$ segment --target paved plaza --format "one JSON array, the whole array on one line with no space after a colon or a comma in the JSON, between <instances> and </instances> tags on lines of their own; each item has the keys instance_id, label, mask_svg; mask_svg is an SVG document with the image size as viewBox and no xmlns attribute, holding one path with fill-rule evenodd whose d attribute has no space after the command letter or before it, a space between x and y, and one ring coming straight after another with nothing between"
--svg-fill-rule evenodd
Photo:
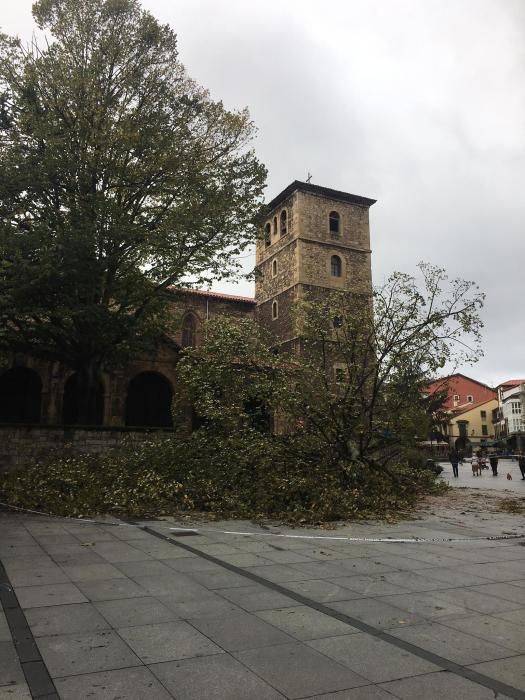
<instances>
[{"instance_id":1,"label":"paved plaza","mask_svg":"<svg viewBox=\"0 0 525 700\"><path fill-rule=\"evenodd\" d=\"M332 530L280 528L239 521L196 523L197 532L171 531L169 527L191 527L188 522L160 521L144 523L148 530L130 525L90 524L25 515L0 514L0 692L0 700L30 698L74 700L176 699L183 700L266 700L310 698L320 700L494 700L525 698L525 539L491 540L487 537L525 534L524 517L505 513L463 512L449 508L445 496L416 519L395 524L352 524ZM369 538L421 538L421 542L369 542ZM307 539L316 537L361 539Z\"/></svg>"},{"instance_id":2,"label":"paved plaza","mask_svg":"<svg viewBox=\"0 0 525 700\"><path fill-rule=\"evenodd\" d=\"M450 462L439 462L444 469L442 476L450 486L472 488L495 491L505 491L525 497L525 481L522 481L521 473L516 459L504 458L498 460L498 475L494 477L490 468L481 471L481 476L473 476L470 461L466 460L464 463L459 465L458 472L458 478L453 478L452 467ZM512 478L511 480L507 479L508 473Z\"/></svg>"}]
</instances>

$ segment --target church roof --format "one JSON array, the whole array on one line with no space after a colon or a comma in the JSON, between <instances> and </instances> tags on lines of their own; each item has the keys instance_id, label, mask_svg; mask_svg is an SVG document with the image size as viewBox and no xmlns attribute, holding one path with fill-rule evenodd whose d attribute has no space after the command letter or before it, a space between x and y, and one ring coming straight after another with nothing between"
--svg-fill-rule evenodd
<instances>
[{"instance_id":1,"label":"church roof","mask_svg":"<svg viewBox=\"0 0 525 700\"><path fill-rule=\"evenodd\" d=\"M278 206L282 201L286 199L292 194L297 191L305 192L310 194L314 194L334 200L355 204L368 207L372 206L377 200L332 189L296 180L287 187L269 202L267 206L268 210L272 210Z\"/></svg>"},{"instance_id":2,"label":"church roof","mask_svg":"<svg viewBox=\"0 0 525 700\"><path fill-rule=\"evenodd\" d=\"M237 301L245 303L254 304L256 303L254 298L222 293L203 290L188 289L173 289L172 291L180 292L186 294L191 294L196 295L227 300Z\"/></svg>"}]
</instances>

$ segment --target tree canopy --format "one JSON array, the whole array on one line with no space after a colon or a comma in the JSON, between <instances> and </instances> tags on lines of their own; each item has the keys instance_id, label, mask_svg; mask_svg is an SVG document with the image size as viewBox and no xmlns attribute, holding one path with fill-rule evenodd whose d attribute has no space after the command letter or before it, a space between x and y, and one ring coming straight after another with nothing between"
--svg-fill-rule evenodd
<instances>
[{"instance_id":1,"label":"tree canopy","mask_svg":"<svg viewBox=\"0 0 525 700\"><path fill-rule=\"evenodd\" d=\"M450 280L444 270L425 264L420 266L420 278L404 273L394 272L383 285L376 287L372 298L343 291L324 292L321 296L305 298L295 307L302 338L301 354L275 354L271 337L265 337L255 323L224 319L210 322L203 347L189 352L180 365L180 376L188 385L200 412L210 418L210 430L231 432L231 423L250 420L245 407L258 396L289 435L296 437L295 448L315 451L328 464L345 469L352 463L382 469L404 461L408 451L428 434L437 405L435 399L424 396L422 389L428 380L453 364L477 361L481 353L481 319L479 313L485 298L474 283L458 279Z\"/></svg>"},{"instance_id":2,"label":"tree canopy","mask_svg":"<svg viewBox=\"0 0 525 700\"><path fill-rule=\"evenodd\" d=\"M0 349L23 352L63 362L85 376L87 394L99 368L121 362L159 335L166 326L167 290L231 276L238 270L238 256L255 238L266 172L250 147L255 132L247 110L229 111L189 77L179 59L175 32L142 9L136 0L38 0L33 7L33 16L45 39L25 47L18 39L0 36Z\"/></svg>"}]
</instances>

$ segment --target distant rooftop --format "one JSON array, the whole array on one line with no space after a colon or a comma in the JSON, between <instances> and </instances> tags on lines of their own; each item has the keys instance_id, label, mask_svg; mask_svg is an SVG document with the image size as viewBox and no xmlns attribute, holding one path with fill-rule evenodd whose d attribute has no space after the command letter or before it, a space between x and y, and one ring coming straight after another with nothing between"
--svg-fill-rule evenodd
<instances>
[{"instance_id":1,"label":"distant rooftop","mask_svg":"<svg viewBox=\"0 0 525 700\"><path fill-rule=\"evenodd\" d=\"M299 191L317 195L332 199L368 207L372 206L377 200L364 197L357 195L303 182L296 180L270 201L267 206L269 210L273 210L284 200L297 191Z\"/></svg>"},{"instance_id":2,"label":"distant rooftop","mask_svg":"<svg viewBox=\"0 0 525 700\"><path fill-rule=\"evenodd\" d=\"M525 384L525 379L510 379L499 384L500 387L511 387L518 386L522 384Z\"/></svg>"}]
</instances>

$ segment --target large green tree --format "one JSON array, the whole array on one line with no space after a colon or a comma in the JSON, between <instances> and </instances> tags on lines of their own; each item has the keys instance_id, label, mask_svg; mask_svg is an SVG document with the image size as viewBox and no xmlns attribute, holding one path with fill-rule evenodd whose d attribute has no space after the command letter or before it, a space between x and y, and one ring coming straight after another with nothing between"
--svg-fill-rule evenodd
<instances>
[{"instance_id":1,"label":"large green tree","mask_svg":"<svg viewBox=\"0 0 525 700\"><path fill-rule=\"evenodd\" d=\"M94 413L97 374L157 340L168 323L167 307L171 290L235 274L238 254L254 239L266 173L249 146L255 132L247 111L231 112L188 77L178 57L175 33L142 9L136 0L38 0L33 7L33 15L45 39L25 47L19 40L0 35L0 350L17 351L62 362L76 370L83 400L80 421L89 422Z\"/></svg>"},{"instance_id":2,"label":"large green tree","mask_svg":"<svg viewBox=\"0 0 525 700\"><path fill-rule=\"evenodd\" d=\"M301 353L276 355L269 338L255 324L226 319L210 321L203 347L187 353L180 366L180 375L201 414L209 419L208 430L217 434L234 432L236 425L249 423L257 400L279 419L279 424L290 437L290 460L305 450L311 451L330 468L344 472L351 465L384 471L406 461L408 452L427 436L442 395L426 398L421 389L445 368L476 361L481 355L481 310L485 297L473 282L449 278L444 270L423 263L419 276L396 272L374 290L373 297L346 292L325 290L321 295L307 297L297 304L296 312L302 338Z\"/></svg>"}]
</instances>

